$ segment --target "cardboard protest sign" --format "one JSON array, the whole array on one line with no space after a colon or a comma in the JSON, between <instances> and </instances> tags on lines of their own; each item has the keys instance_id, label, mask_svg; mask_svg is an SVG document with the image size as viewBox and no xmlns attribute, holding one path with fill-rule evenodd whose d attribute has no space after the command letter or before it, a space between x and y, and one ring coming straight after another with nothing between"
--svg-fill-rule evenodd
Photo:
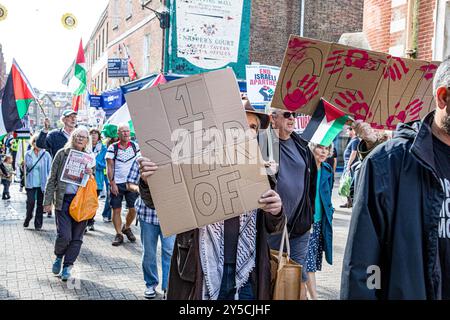
<instances>
[{"instance_id":1,"label":"cardboard protest sign","mask_svg":"<svg viewBox=\"0 0 450 320\"><path fill-rule=\"evenodd\" d=\"M275 66L259 65L246 65L246 72L247 96L252 105L264 105L271 101L273 96L280 71L280 68Z\"/></svg>"},{"instance_id":2,"label":"cardboard protest sign","mask_svg":"<svg viewBox=\"0 0 450 320\"><path fill-rule=\"evenodd\" d=\"M231 69L225 69L178 80L149 89L129 93L126 98L143 155L149 158L158 165L158 170L148 181L164 236L179 233L239 215L246 211L259 208L258 199L269 187L257 143L256 138L242 134L248 127L235 76Z\"/></svg>"},{"instance_id":3,"label":"cardboard protest sign","mask_svg":"<svg viewBox=\"0 0 450 320\"><path fill-rule=\"evenodd\" d=\"M432 80L439 63L394 57L388 54L355 48L291 35L283 62L279 81L276 88L272 103L272 107L290 110L312 115L321 97L326 99L345 112L352 115L356 119L364 120L376 128L395 129L397 123L410 121L419 119L434 108L432 89Z\"/></svg>"},{"instance_id":4,"label":"cardboard protest sign","mask_svg":"<svg viewBox=\"0 0 450 320\"><path fill-rule=\"evenodd\" d=\"M95 159L90 155L86 153L72 149L70 151L62 172L61 181L74 184L80 186L85 186L89 178L89 175L85 174L85 169L88 167L93 167L95 164Z\"/></svg>"}]
</instances>

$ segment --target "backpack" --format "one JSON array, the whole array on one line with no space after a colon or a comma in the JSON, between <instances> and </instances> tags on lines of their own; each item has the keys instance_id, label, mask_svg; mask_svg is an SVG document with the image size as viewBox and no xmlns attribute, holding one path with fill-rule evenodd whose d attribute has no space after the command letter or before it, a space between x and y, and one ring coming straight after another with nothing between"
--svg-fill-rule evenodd
<instances>
[{"instance_id":1,"label":"backpack","mask_svg":"<svg viewBox=\"0 0 450 320\"><path fill-rule=\"evenodd\" d=\"M113 160L116 160L118 154L119 148L119 142L117 142L113 144L114 152L114 156ZM136 156L137 152L137 149L135 143L132 141L130 141L134 152L134 156Z\"/></svg>"}]
</instances>

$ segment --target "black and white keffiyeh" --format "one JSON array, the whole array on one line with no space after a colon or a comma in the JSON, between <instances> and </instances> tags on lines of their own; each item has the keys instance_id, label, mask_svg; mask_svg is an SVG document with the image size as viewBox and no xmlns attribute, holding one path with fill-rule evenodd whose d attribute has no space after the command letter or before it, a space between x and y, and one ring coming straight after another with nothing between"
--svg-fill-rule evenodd
<instances>
[{"instance_id":1,"label":"black and white keffiyeh","mask_svg":"<svg viewBox=\"0 0 450 320\"><path fill-rule=\"evenodd\" d=\"M204 276L203 287L203 300L217 300L220 290L223 273L224 257L224 222L223 221L205 226L199 229L200 241L200 258ZM255 267L256 253L256 225L257 209L246 212L240 216L240 223L236 262L236 295L238 295L240 288L248 281L250 274Z\"/></svg>"}]
</instances>

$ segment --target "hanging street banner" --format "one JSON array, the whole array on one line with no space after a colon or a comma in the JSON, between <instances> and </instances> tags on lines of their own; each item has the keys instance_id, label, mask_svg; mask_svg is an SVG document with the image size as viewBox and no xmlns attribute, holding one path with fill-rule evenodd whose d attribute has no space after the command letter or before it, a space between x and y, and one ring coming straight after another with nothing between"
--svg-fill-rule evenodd
<instances>
[{"instance_id":1,"label":"hanging street banner","mask_svg":"<svg viewBox=\"0 0 450 320\"><path fill-rule=\"evenodd\" d=\"M207 71L220 69L228 66L233 69L238 79L245 79L245 66L248 62L249 50L250 16L251 0L235 0L231 1L215 0L187 0L179 1L171 0L171 26L169 43L168 72L178 74L195 74Z\"/></svg>"},{"instance_id":2,"label":"hanging street banner","mask_svg":"<svg viewBox=\"0 0 450 320\"><path fill-rule=\"evenodd\" d=\"M129 76L128 69L128 59L114 58L110 58L112 59L108 59L108 76L109 78L118 77L127 77Z\"/></svg>"},{"instance_id":3,"label":"hanging street banner","mask_svg":"<svg viewBox=\"0 0 450 320\"><path fill-rule=\"evenodd\" d=\"M102 93L102 107L105 109L117 109L121 107L125 102L125 100L122 92L120 88L118 88L113 90L105 92Z\"/></svg>"},{"instance_id":4,"label":"hanging street banner","mask_svg":"<svg viewBox=\"0 0 450 320\"><path fill-rule=\"evenodd\" d=\"M280 72L280 68L275 66L259 65L246 65L246 72L247 96L252 105L265 105L272 100L275 90L278 77Z\"/></svg>"}]
</instances>

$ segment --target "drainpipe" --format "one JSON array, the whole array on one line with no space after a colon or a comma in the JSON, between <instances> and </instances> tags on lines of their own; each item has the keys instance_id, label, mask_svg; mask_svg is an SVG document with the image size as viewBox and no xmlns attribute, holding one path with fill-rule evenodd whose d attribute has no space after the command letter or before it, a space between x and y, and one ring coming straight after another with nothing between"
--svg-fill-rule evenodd
<instances>
[{"instance_id":1,"label":"drainpipe","mask_svg":"<svg viewBox=\"0 0 450 320\"><path fill-rule=\"evenodd\" d=\"M406 41L406 49L405 51L406 57L414 59L418 57L418 29L419 25L418 16L419 4L420 0L408 0L407 15Z\"/></svg>"},{"instance_id":2,"label":"drainpipe","mask_svg":"<svg viewBox=\"0 0 450 320\"><path fill-rule=\"evenodd\" d=\"M305 5L305 0L301 0L301 4L300 19L300 36L303 37L304 35L304 23Z\"/></svg>"}]
</instances>

